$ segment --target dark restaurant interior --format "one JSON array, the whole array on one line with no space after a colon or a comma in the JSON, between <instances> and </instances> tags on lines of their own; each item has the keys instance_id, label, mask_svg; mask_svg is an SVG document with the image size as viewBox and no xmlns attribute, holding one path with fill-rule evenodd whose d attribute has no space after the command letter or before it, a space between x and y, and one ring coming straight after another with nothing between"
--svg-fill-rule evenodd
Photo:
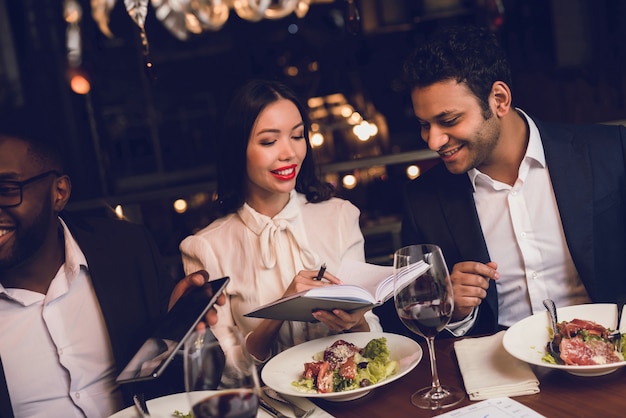
<instances>
[{"instance_id":1,"label":"dark restaurant interior","mask_svg":"<svg viewBox=\"0 0 626 418\"><path fill-rule=\"evenodd\" d=\"M182 278L178 245L182 239L208 223L207 210L215 189L214 144L220 140L220 123L233 91L249 78L279 79L295 89L308 105L312 122L311 138L322 175L336 186L337 194L359 206L368 262L386 264L392 251L400 246L401 185L438 162L435 154L427 150L414 120L408 93L396 88L404 57L435 29L443 25L461 22L488 24L498 35L508 53L513 69L514 104L540 119L557 122L592 123L621 123L626 120L626 1L613 0L311 0L307 11L275 19L247 20L232 10L220 29L200 31L182 30L174 6L166 13L167 0L153 0L148 4L143 44L141 28L129 14L123 0L102 3L114 4L108 20L109 37L105 34L89 0L0 0L0 111L5 118L20 114L56 142L66 156L74 187L69 209L96 215L125 217L148 226L175 276ZM290 1L271 0L271 7L277 8ZM199 4L229 3L204 0Z\"/></svg>"}]
</instances>

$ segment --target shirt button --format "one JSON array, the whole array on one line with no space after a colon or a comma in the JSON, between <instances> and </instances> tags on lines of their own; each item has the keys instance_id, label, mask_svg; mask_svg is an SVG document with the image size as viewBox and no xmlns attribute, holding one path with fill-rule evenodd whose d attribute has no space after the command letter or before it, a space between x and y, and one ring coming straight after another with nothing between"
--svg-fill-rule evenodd
<instances>
[{"instance_id":1,"label":"shirt button","mask_svg":"<svg viewBox=\"0 0 626 418\"><path fill-rule=\"evenodd\" d=\"M527 233L523 232L519 235L523 238L527 237L526 236L526 234Z\"/></svg>"},{"instance_id":2,"label":"shirt button","mask_svg":"<svg viewBox=\"0 0 626 418\"><path fill-rule=\"evenodd\" d=\"M537 272L533 272L531 275L532 278L535 279L539 276L538 275Z\"/></svg>"},{"instance_id":3,"label":"shirt button","mask_svg":"<svg viewBox=\"0 0 626 418\"><path fill-rule=\"evenodd\" d=\"M63 354L63 349L58 349L58 354L59 356Z\"/></svg>"},{"instance_id":4,"label":"shirt button","mask_svg":"<svg viewBox=\"0 0 626 418\"><path fill-rule=\"evenodd\" d=\"M75 398L78 399L80 398L80 392L76 392L75 394Z\"/></svg>"}]
</instances>

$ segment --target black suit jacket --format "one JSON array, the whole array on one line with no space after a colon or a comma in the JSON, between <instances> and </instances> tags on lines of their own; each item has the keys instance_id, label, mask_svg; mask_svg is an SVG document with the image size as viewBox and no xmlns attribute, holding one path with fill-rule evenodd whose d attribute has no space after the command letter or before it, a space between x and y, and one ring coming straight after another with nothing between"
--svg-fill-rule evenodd
<instances>
[{"instance_id":1,"label":"black suit jacket","mask_svg":"<svg viewBox=\"0 0 626 418\"><path fill-rule=\"evenodd\" d=\"M589 125L577 126L536 123L541 135L545 156L561 218L567 244L580 277L594 302L618 302L626 299L626 278L624 274L626 255L626 128L621 126ZM461 261L489 262L490 258L473 199L473 190L467 174L455 175L450 173L441 163L406 185L402 229L402 245L418 243L435 243L441 247L449 269ZM470 334L494 333L498 328L498 304L495 283L491 281L486 298L480 306L478 318ZM381 313L384 329L403 333L398 321L389 314L390 308Z\"/></svg>"},{"instance_id":2,"label":"black suit jacket","mask_svg":"<svg viewBox=\"0 0 626 418\"><path fill-rule=\"evenodd\" d=\"M112 347L118 373L123 369L167 311L170 296L175 282L164 268L161 255L151 235L144 226L128 222L103 218L86 220L64 214L62 217L85 255L96 294L104 317ZM169 365L167 370L156 380L147 382L124 384L122 389L126 406L132 405L132 393L144 392L148 398L184 391L182 361L177 358Z\"/></svg>"},{"instance_id":3,"label":"black suit jacket","mask_svg":"<svg viewBox=\"0 0 626 418\"><path fill-rule=\"evenodd\" d=\"M110 339L118 373L122 370L146 338L156 323L166 312L173 285L173 280L163 267L158 249L148 232L143 226L124 221L108 219L83 219L64 213L62 217L86 257L92 282L100 305ZM127 407L132 404L132 394L139 391L146 392L151 396L183 391L182 368L148 383L121 385ZM4 364L5 369L11 365Z\"/></svg>"}]
</instances>

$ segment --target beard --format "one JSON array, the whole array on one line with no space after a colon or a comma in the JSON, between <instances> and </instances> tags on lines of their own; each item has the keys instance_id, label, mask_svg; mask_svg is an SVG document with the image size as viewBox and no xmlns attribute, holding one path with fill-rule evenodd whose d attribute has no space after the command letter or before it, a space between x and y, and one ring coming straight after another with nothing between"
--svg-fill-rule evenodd
<instances>
[{"instance_id":1,"label":"beard","mask_svg":"<svg viewBox=\"0 0 626 418\"><path fill-rule=\"evenodd\" d=\"M483 113L484 120L481 124L479 129L469 138L463 141L466 155L466 158L446 165L449 171L455 174L463 174L474 168L479 169L483 165L491 160L493 152L498 144L501 132L501 127L498 120L492 112Z\"/></svg>"},{"instance_id":2,"label":"beard","mask_svg":"<svg viewBox=\"0 0 626 418\"><path fill-rule=\"evenodd\" d=\"M56 218L51 218L52 209L51 208L52 203L50 199L46 198L39 212L35 217L30 225L24 226L19 222L16 227L13 246L9 249L8 254L5 258L0 258L0 271L11 269L24 263L29 261L41 248L46 240L46 236L50 228L50 222L56 222Z\"/></svg>"},{"instance_id":3,"label":"beard","mask_svg":"<svg viewBox=\"0 0 626 418\"><path fill-rule=\"evenodd\" d=\"M486 162L488 162L491 158L493 151L497 146L501 131L501 128L494 117L487 119L481 130L477 132L468 148L472 151L471 166L470 168L478 168Z\"/></svg>"}]
</instances>

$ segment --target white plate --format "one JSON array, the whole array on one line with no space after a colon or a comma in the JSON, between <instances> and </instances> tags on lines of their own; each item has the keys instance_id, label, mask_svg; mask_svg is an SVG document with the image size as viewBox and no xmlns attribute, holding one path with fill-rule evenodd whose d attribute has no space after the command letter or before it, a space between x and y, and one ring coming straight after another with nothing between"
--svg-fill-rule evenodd
<instances>
[{"instance_id":1,"label":"white plate","mask_svg":"<svg viewBox=\"0 0 626 418\"><path fill-rule=\"evenodd\" d=\"M177 410L185 414L189 413L191 409L188 402L187 393L180 393L148 400L147 403L151 418L173 418L174 411ZM141 416L135 407L133 406L120 411L109 417L110 418L141 418ZM271 416L260 408L256 418L271 418ZM213 393L216 391L205 391L206 396Z\"/></svg>"},{"instance_id":2,"label":"white plate","mask_svg":"<svg viewBox=\"0 0 626 418\"><path fill-rule=\"evenodd\" d=\"M261 373L263 382L280 393L293 396L315 398L323 398L330 401L344 401L356 399L364 396L372 390L396 380L410 372L420 361L423 353L419 344L413 340L404 336L388 333L359 332L335 335L309 341L293 347L273 357L264 367ZM363 348L371 339L386 337L391 359L398 361L399 371L385 380L370 386L343 392L325 393L307 393L299 391L292 385L292 381L297 381L301 376L304 369L304 363L312 361L313 356L317 353L324 350L338 340L342 339Z\"/></svg>"},{"instance_id":3,"label":"white plate","mask_svg":"<svg viewBox=\"0 0 626 418\"><path fill-rule=\"evenodd\" d=\"M546 368L561 369L578 376L598 376L608 374L626 365L626 361L601 365L584 365L580 366L551 364L541 360L546 351L546 346L550 336L551 324L547 311L526 318L516 323L507 330L503 338L503 345L506 351L515 357L530 364ZM576 318L593 321L608 328L615 329L617 324L617 306L613 304L586 304L559 308L557 310L558 321L569 321ZM626 329L626 315L620 326L623 333Z\"/></svg>"}]
</instances>

